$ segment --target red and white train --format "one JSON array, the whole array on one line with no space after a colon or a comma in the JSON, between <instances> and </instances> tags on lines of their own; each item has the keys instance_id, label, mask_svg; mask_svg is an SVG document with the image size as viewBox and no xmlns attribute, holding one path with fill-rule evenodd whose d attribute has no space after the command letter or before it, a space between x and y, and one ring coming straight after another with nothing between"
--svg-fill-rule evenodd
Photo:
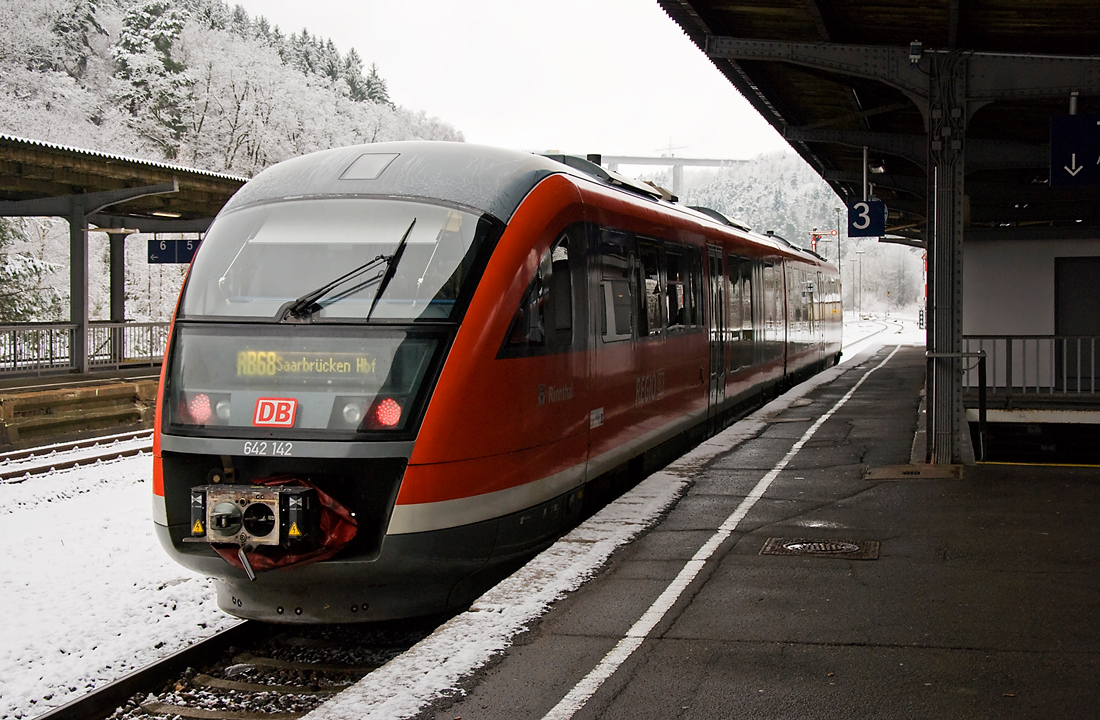
<instances>
[{"instance_id":1,"label":"red and white train","mask_svg":"<svg viewBox=\"0 0 1100 720\"><path fill-rule=\"evenodd\" d=\"M419 615L459 608L580 520L594 496L650 470L788 383L834 363L840 355L841 309L837 269L812 253L663 198L662 193L571 157L548 157L457 143L406 142L338 148L279 163L245 185L219 213L197 255L180 298L162 376L154 445L154 519L160 541L177 562L217 579L219 605L230 614L270 621L349 622Z\"/></svg>"}]
</instances>

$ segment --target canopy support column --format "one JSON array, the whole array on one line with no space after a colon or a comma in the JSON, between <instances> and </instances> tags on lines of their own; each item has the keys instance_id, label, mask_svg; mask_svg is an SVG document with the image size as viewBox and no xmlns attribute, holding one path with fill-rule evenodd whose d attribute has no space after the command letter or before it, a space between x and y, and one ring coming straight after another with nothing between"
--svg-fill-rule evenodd
<instances>
[{"instance_id":1,"label":"canopy support column","mask_svg":"<svg viewBox=\"0 0 1100 720\"><path fill-rule=\"evenodd\" d=\"M929 278L926 316L929 320L927 327L927 461L939 464L964 462L964 432L968 432L963 410L961 353L962 349L962 249L965 203L964 184L964 143L968 114L966 90L968 55L958 52L930 57L928 145L928 228L926 232Z\"/></svg>"}]
</instances>

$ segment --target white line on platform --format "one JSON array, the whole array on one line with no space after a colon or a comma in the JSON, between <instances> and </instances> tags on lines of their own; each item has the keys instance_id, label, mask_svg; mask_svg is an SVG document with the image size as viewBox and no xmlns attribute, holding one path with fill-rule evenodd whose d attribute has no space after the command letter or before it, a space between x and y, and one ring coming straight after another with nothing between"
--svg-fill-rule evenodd
<instances>
[{"instance_id":1,"label":"white line on platform","mask_svg":"<svg viewBox=\"0 0 1100 720\"><path fill-rule=\"evenodd\" d=\"M880 363L866 372L844 396L812 425L787 453L757 484L749 494L687 563L674 580L618 643L589 674L578 683L559 703L544 716L544 720L570 720L602 685L630 656L643 642L675 603L713 554L732 533L776 478L823 424L849 400L870 375L885 365L900 349L900 344Z\"/></svg>"}]
</instances>

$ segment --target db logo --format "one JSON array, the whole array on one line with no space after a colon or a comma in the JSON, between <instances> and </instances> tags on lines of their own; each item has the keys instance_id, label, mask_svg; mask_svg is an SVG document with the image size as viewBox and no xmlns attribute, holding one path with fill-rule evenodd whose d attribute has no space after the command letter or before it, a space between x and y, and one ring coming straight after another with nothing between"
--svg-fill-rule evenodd
<instances>
[{"instance_id":1,"label":"db logo","mask_svg":"<svg viewBox=\"0 0 1100 720\"><path fill-rule=\"evenodd\" d=\"M297 403L297 399L279 398L261 398L257 400L253 421L253 425L258 426L285 427L293 427L295 419Z\"/></svg>"}]
</instances>

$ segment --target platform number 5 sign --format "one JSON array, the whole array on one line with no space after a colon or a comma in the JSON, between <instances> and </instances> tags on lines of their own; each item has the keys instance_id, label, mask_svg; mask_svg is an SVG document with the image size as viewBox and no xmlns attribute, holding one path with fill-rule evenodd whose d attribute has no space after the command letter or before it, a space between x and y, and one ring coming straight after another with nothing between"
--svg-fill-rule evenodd
<instances>
[{"instance_id":1,"label":"platform number 5 sign","mask_svg":"<svg viewBox=\"0 0 1100 720\"><path fill-rule=\"evenodd\" d=\"M850 201L848 205L848 237L880 237L885 235L885 230L887 214L887 207L883 201L875 199Z\"/></svg>"}]
</instances>

